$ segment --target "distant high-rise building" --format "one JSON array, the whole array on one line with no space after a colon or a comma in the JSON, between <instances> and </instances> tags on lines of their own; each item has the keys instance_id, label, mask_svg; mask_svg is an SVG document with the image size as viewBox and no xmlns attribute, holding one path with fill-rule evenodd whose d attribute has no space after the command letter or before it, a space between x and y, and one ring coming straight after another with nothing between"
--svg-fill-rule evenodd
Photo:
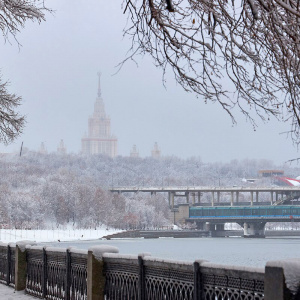
<instances>
[{"instance_id":1,"label":"distant high-rise building","mask_svg":"<svg viewBox=\"0 0 300 300\"><path fill-rule=\"evenodd\" d=\"M133 145L132 149L130 153L130 157L139 157L139 153L136 146L137 145Z\"/></svg>"},{"instance_id":2,"label":"distant high-rise building","mask_svg":"<svg viewBox=\"0 0 300 300\"><path fill-rule=\"evenodd\" d=\"M43 154L47 154L47 152L44 142L42 142L39 150L39 153Z\"/></svg>"},{"instance_id":3,"label":"distant high-rise building","mask_svg":"<svg viewBox=\"0 0 300 300\"><path fill-rule=\"evenodd\" d=\"M151 154L152 158L160 158L161 154L161 152L158 146L157 142L155 142L153 150L152 149Z\"/></svg>"},{"instance_id":4,"label":"distant high-rise building","mask_svg":"<svg viewBox=\"0 0 300 300\"><path fill-rule=\"evenodd\" d=\"M98 72L98 93L94 107L94 111L93 115L89 117L88 124L88 135L82 138L82 153L87 154L105 154L111 157L115 157L117 154L117 138L110 133L110 117L106 115L103 100L101 96L100 78L101 74Z\"/></svg>"},{"instance_id":5,"label":"distant high-rise building","mask_svg":"<svg viewBox=\"0 0 300 300\"><path fill-rule=\"evenodd\" d=\"M66 152L66 147L65 147L63 139L61 139L60 143L57 149L57 152L63 154L67 153Z\"/></svg>"}]
</instances>

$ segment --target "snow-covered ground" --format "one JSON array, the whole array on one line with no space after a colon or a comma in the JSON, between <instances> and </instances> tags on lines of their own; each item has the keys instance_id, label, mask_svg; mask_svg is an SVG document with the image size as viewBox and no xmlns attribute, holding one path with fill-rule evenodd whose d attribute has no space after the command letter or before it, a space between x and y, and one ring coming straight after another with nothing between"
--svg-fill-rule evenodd
<instances>
[{"instance_id":1,"label":"snow-covered ground","mask_svg":"<svg viewBox=\"0 0 300 300\"><path fill-rule=\"evenodd\" d=\"M30 240L38 242L68 241L81 240L90 240L99 239L104 236L118 232L121 232L121 230L114 229L100 228L95 229L66 229L44 230L4 229L0 229L0 241L6 243L12 242L16 242L22 240Z\"/></svg>"},{"instance_id":2,"label":"snow-covered ground","mask_svg":"<svg viewBox=\"0 0 300 300\"><path fill-rule=\"evenodd\" d=\"M15 292L14 288L6 286L5 284L1 284L0 282L0 300L23 300L38 299L31 296L26 295L24 291Z\"/></svg>"}]
</instances>

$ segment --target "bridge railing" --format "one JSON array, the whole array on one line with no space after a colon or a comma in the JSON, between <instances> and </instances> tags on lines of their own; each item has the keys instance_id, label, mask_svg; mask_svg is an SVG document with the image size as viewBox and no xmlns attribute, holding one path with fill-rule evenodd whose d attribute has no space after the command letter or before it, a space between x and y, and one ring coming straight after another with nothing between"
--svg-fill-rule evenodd
<instances>
[{"instance_id":1,"label":"bridge railing","mask_svg":"<svg viewBox=\"0 0 300 300\"><path fill-rule=\"evenodd\" d=\"M0 244L0 282L9 285L14 285L16 290L25 289L26 293L39 298L43 298L60 300L67 299L77 300L92 299L120 300L124 299L141 300L177 300L193 300L200 299L211 300L222 299L233 300L238 299L259 300L263 299L268 300L299 299L300 290L288 288L289 283L288 272L294 275L292 282L296 288L294 274L298 275L298 289L300 285L300 264L299 260L289 262L287 274L285 272L284 261L269 263L265 269L218 265L204 261L186 262L160 259L151 257L150 254L142 254L138 256L128 255L119 255L116 247L103 246L95 247L87 251L80 250L29 246L25 248L10 246ZM12 269L16 270L15 277ZM295 269L291 273L291 268Z\"/></svg>"}]
</instances>

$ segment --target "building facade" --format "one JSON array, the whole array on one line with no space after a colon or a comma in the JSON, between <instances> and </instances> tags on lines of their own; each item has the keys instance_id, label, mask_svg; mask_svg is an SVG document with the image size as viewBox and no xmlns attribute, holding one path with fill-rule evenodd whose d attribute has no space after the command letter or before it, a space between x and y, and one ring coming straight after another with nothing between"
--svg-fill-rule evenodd
<instances>
[{"instance_id":1,"label":"building facade","mask_svg":"<svg viewBox=\"0 0 300 300\"><path fill-rule=\"evenodd\" d=\"M82 138L82 153L90 155L91 154L104 154L113 157L117 156L117 138L111 134L110 123L110 117L106 115L105 110L104 103L101 94L100 77L100 73L98 73L98 94L94 106L94 110L93 115L89 117L88 124L88 134Z\"/></svg>"},{"instance_id":2,"label":"building facade","mask_svg":"<svg viewBox=\"0 0 300 300\"><path fill-rule=\"evenodd\" d=\"M136 145L133 145L132 149L130 153L130 157L138 158L139 157L139 153L137 149Z\"/></svg>"},{"instance_id":3,"label":"building facade","mask_svg":"<svg viewBox=\"0 0 300 300\"><path fill-rule=\"evenodd\" d=\"M161 154L161 152L158 146L158 144L159 143L155 142L154 146L151 152L152 159L153 158L157 159L160 158Z\"/></svg>"},{"instance_id":4,"label":"building facade","mask_svg":"<svg viewBox=\"0 0 300 300\"><path fill-rule=\"evenodd\" d=\"M67 151L65 145L64 146L64 142L61 138L61 140L57 149L57 152L61 154L66 154Z\"/></svg>"}]
</instances>

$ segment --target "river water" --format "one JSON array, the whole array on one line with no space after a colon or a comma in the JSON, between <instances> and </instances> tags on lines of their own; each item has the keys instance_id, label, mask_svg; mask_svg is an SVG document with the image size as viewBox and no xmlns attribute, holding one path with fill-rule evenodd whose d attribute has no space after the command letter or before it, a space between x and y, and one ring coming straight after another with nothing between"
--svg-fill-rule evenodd
<instances>
[{"instance_id":1,"label":"river water","mask_svg":"<svg viewBox=\"0 0 300 300\"><path fill-rule=\"evenodd\" d=\"M264 267L267 261L291 258L300 258L300 238L274 238L256 239L234 238L161 238L157 239L127 239L105 240L83 241L52 243L46 243L56 247L76 247L80 249L87 249L92 246L99 245L109 245L116 246L119 250L120 254L139 254L145 252L150 252L152 256L157 257L178 260L193 261L197 259L204 259L214 263L230 265L235 265L259 267Z\"/></svg>"}]
</instances>

